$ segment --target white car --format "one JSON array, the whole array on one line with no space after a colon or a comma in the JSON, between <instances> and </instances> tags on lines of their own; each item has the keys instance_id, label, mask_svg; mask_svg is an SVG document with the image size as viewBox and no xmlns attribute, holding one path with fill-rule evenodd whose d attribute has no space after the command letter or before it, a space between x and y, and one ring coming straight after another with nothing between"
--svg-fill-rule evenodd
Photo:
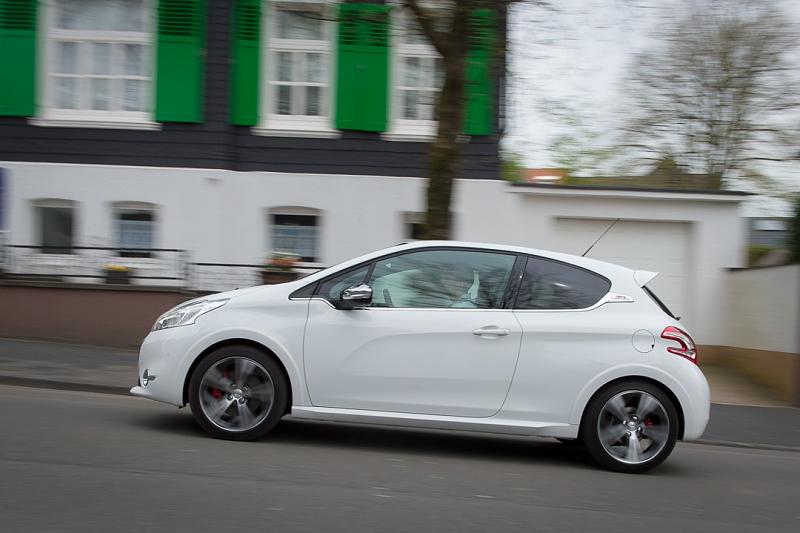
<instances>
[{"instance_id":1,"label":"white car","mask_svg":"<svg viewBox=\"0 0 800 533\"><path fill-rule=\"evenodd\" d=\"M192 300L160 316L139 350L139 383L131 393L178 406L189 404L198 423L213 436L238 440L256 439L270 431L283 417L555 437L563 442L578 439L601 465L621 472L642 472L664 462L678 439L699 439L707 424L710 406L708 383L697 365L696 347L686 330L645 285L657 275L577 256L512 246L430 241L405 244L371 253L290 283L237 290Z\"/></svg>"}]
</instances>

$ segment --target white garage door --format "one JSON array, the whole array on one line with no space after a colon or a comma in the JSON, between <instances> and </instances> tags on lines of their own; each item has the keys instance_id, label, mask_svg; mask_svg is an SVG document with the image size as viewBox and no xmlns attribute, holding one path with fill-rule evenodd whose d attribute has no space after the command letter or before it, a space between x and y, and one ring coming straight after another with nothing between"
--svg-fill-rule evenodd
<instances>
[{"instance_id":1,"label":"white garage door","mask_svg":"<svg viewBox=\"0 0 800 533\"><path fill-rule=\"evenodd\" d=\"M658 276L648 285L675 315L686 316L687 275L690 233L688 223L628 221L619 221L592 249L586 257L619 264L633 269L659 272ZM578 255L583 253L608 227L614 220L557 218L555 226L556 231L555 250Z\"/></svg>"}]
</instances>

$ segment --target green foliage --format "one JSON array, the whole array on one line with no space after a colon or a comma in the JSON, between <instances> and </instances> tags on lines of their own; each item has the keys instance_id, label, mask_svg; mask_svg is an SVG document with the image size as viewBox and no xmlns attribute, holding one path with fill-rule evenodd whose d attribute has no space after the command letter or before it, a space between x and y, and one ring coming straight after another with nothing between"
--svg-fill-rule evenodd
<instances>
[{"instance_id":1,"label":"green foliage","mask_svg":"<svg viewBox=\"0 0 800 533\"><path fill-rule=\"evenodd\" d=\"M524 164L520 155L512 152L502 153L501 168L501 178L510 182L519 182L523 180Z\"/></svg>"},{"instance_id":2,"label":"green foliage","mask_svg":"<svg viewBox=\"0 0 800 533\"><path fill-rule=\"evenodd\" d=\"M775 248L765 245L759 245L755 244L749 246L748 251L748 266L753 267L761 258L774 249Z\"/></svg>"}]
</instances>

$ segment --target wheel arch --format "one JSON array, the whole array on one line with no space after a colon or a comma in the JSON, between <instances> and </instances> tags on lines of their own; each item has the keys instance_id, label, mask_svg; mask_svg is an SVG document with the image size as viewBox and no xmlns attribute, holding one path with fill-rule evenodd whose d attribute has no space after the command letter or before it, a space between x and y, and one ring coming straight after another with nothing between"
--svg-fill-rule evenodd
<instances>
[{"instance_id":1,"label":"wheel arch","mask_svg":"<svg viewBox=\"0 0 800 533\"><path fill-rule=\"evenodd\" d=\"M682 440L684 435L685 421L685 417L683 407L678 397L670 387L661 381L652 377L643 375L632 374L618 377L604 383L595 389L593 393L589 396L583 404L580 410L579 435L584 427L586 410L593 400L606 389L621 382L630 381L643 381L649 383L658 388L667 395L674 405L678 416L678 439Z\"/></svg>"},{"instance_id":2,"label":"wheel arch","mask_svg":"<svg viewBox=\"0 0 800 533\"><path fill-rule=\"evenodd\" d=\"M243 338L229 338L217 342L207 347L195 357L185 375L182 390L182 399L183 405L188 404L188 391L191 378L196 368L203 359L210 353L220 348L236 345L245 345L256 349L264 353L275 360L282 372L288 386L288 400L285 414L289 413L293 404L293 392L292 381L284 363L278 355L268 347L263 344L251 339Z\"/></svg>"}]
</instances>

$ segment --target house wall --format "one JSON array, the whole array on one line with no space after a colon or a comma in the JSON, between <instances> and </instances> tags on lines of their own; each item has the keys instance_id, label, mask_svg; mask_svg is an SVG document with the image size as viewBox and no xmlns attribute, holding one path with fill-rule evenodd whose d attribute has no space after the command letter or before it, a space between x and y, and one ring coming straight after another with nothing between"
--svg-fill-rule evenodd
<instances>
[{"instance_id":1,"label":"house wall","mask_svg":"<svg viewBox=\"0 0 800 533\"><path fill-rule=\"evenodd\" d=\"M134 165L185 168L361 175L419 176L424 174L427 142L386 141L376 132L342 131L338 138L319 138L257 135L248 127L230 125L229 97L231 54L232 3L224 0L208 1L205 61L204 112L203 123L162 123L158 131L44 126L26 118L0 116L0 160L16 161L114 165ZM462 178L499 178L500 161L497 135L467 137L460 147L459 173ZM496 128L502 110L499 89L495 95L495 122ZM496 72L499 87L504 69L498 68Z\"/></svg>"},{"instance_id":2,"label":"house wall","mask_svg":"<svg viewBox=\"0 0 800 533\"><path fill-rule=\"evenodd\" d=\"M192 261L258 264L270 253L267 210L277 207L304 207L320 210L320 263L328 266L360 254L405 241L404 214L422 212L425 202L425 180L417 178L344 175L236 172L220 170L18 163L6 162L9 202L9 243L39 245L33 202L44 197L77 201L75 239L77 245L116 246L111 206L114 202L133 201L155 203L157 224L154 247L190 250ZM724 344L725 269L743 265L745 236L738 217L739 196L716 194L552 190L544 188L519 188L498 180L458 180L454 200L454 239L514 244L581 254L585 246L565 248L558 231L559 219L622 219L626 221L675 222L686 226L686 254L682 258L687 280L685 322L700 344ZM643 230L631 235L631 249L652 238Z\"/></svg>"},{"instance_id":3,"label":"house wall","mask_svg":"<svg viewBox=\"0 0 800 533\"><path fill-rule=\"evenodd\" d=\"M732 271L725 276L726 295L725 316L725 344L710 350L709 356L713 362L738 368L774 391L785 400L800 406L800 311L800 264L783 266L738 270Z\"/></svg>"}]
</instances>

